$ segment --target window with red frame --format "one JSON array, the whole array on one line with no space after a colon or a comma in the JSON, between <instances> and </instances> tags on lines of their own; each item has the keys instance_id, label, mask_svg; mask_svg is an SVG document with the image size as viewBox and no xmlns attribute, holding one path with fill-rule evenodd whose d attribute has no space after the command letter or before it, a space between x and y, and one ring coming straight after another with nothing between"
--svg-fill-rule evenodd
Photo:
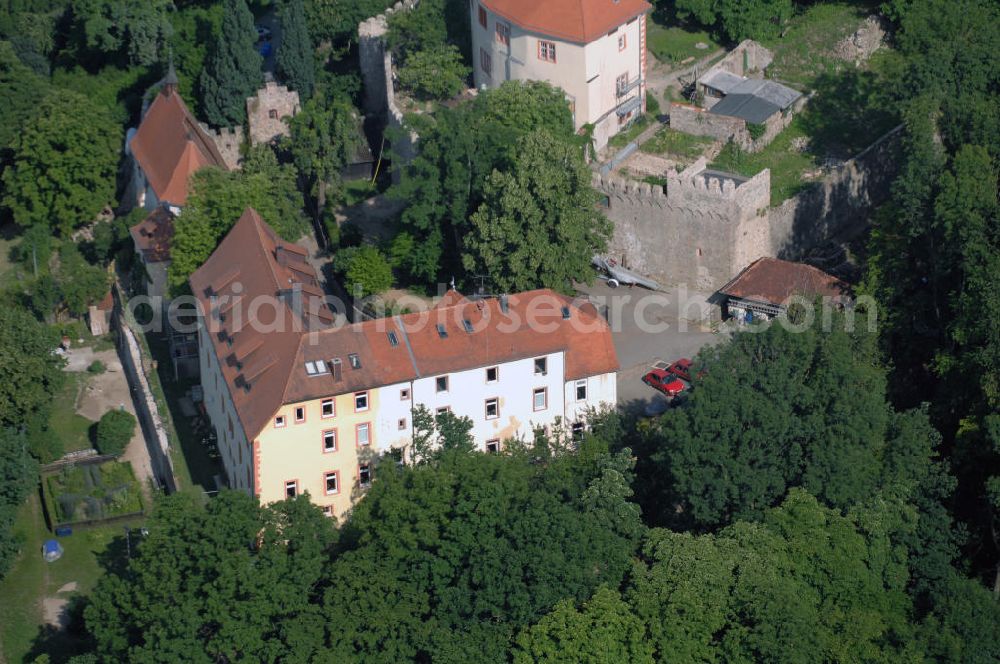
<instances>
[{"instance_id":1,"label":"window with red frame","mask_svg":"<svg viewBox=\"0 0 1000 664\"><path fill-rule=\"evenodd\" d=\"M325 488L325 495L333 495L339 493L339 471L326 472L324 476Z\"/></svg>"},{"instance_id":2,"label":"window with red frame","mask_svg":"<svg viewBox=\"0 0 1000 664\"><path fill-rule=\"evenodd\" d=\"M335 429L333 430L327 430L322 432L323 448L324 453L329 453L337 451L337 434Z\"/></svg>"},{"instance_id":3,"label":"window with red frame","mask_svg":"<svg viewBox=\"0 0 1000 664\"><path fill-rule=\"evenodd\" d=\"M538 41L538 56L541 60L554 63L556 62L556 43L545 41Z\"/></svg>"}]
</instances>

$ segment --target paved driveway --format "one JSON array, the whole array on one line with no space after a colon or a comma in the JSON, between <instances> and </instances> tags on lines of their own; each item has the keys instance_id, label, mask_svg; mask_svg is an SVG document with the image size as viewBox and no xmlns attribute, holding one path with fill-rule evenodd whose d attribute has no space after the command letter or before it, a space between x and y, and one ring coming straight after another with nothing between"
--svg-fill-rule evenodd
<instances>
[{"instance_id":1,"label":"paved driveway","mask_svg":"<svg viewBox=\"0 0 1000 664\"><path fill-rule=\"evenodd\" d=\"M681 357L694 357L703 346L720 342L726 338L724 334L714 333L699 321L708 306L706 293L690 293L674 289L663 292L655 292L637 287L611 289L604 281L596 281L593 285L578 287L579 294L587 296L604 312L612 329L613 339L620 365L618 376L618 405L631 412L642 412L651 402L664 400L660 394L640 381L642 376L657 360L670 362Z\"/></svg>"}]
</instances>

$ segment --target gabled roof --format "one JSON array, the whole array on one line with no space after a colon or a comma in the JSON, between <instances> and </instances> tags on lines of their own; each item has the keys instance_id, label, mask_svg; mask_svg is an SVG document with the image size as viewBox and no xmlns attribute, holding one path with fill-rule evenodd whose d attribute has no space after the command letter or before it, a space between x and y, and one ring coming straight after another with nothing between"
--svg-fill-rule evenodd
<instances>
[{"instance_id":1,"label":"gabled roof","mask_svg":"<svg viewBox=\"0 0 1000 664\"><path fill-rule=\"evenodd\" d=\"M322 294L314 269L304 262L305 251L298 246L282 241L252 208L247 208L207 261L189 278L192 291L210 320L205 321L233 402L245 432L251 438L259 432L281 403L304 331L333 323L333 315L325 306L314 313L295 311L296 290L303 299L309 294ZM251 313L256 314L253 321L248 320Z\"/></svg>"},{"instance_id":2,"label":"gabled roof","mask_svg":"<svg viewBox=\"0 0 1000 664\"><path fill-rule=\"evenodd\" d=\"M835 277L817 268L806 264L787 261L775 258L764 257L753 262L731 281L719 289L719 293L732 297L777 305L783 305L792 295L800 295L808 298L828 296L836 298L847 295L849 289L848 285Z\"/></svg>"},{"instance_id":3,"label":"gabled roof","mask_svg":"<svg viewBox=\"0 0 1000 664\"><path fill-rule=\"evenodd\" d=\"M179 206L186 204L190 176L200 168L211 166L227 169L224 159L213 141L198 124L187 108L174 86L165 84L146 112L130 144L131 151L159 200Z\"/></svg>"},{"instance_id":4,"label":"gabled roof","mask_svg":"<svg viewBox=\"0 0 1000 664\"><path fill-rule=\"evenodd\" d=\"M621 25L651 10L651 5L644 0L480 0L480 4L514 24L526 30L576 43L588 43L597 39Z\"/></svg>"},{"instance_id":5,"label":"gabled roof","mask_svg":"<svg viewBox=\"0 0 1000 664\"><path fill-rule=\"evenodd\" d=\"M590 304L579 305L569 298L546 288L507 296L504 305L496 298L470 300L452 290L431 310L333 328L328 328L304 335L285 396L285 403L293 403L414 380L420 378L485 367L565 351L565 380L571 380L617 371L619 365L608 324ZM303 368L307 362L329 362L339 358L341 369L339 377L331 370L310 377ZM352 368L350 354L356 355L359 368Z\"/></svg>"},{"instance_id":6,"label":"gabled roof","mask_svg":"<svg viewBox=\"0 0 1000 664\"><path fill-rule=\"evenodd\" d=\"M324 307L312 315L299 309L292 294L297 287L303 295L323 296L311 267L304 263L305 250L280 240L254 210L248 208L202 267L191 276L190 285L206 316L211 342L245 433L253 439L283 405L406 382L419 378L492 365L564 351L566 381L617 371L619 365L607 323L590 304L577 305L572 299L549 290L536 290L498 299L470 300L451 290L437 307L427 311L334 327L332 313Z\"/></svg>"},{"instance_id":7,"label":"gabled roof","mask_svg":"<svg viewBox=\"0 0 1000 664\"><path fill-rule=\"evenodd\" d=\"M146 263L156 263L170 260L170 246L174 231L174 215L162 205L153 211L142 221L129 229L133 239L135 247L141 252Z\"/></svg>"},{"instance_id":8,"label":"gabled roof","mask_svg":"<svg viewBox=\"0 0 1000 664\"><path fill-rule=\"evenodd\" d=\"M746 79L731 88L724 98L711 108L710 113L741 118L748 122L759 124L763 123L771 116L789 107L802 95L797 91L774 81L755 79Z\"/></svg>"},{"instance_id":9,"label":"gabled roof","mask_svg":"<svg viewBox=\"0 0 1000 664\"><path fill-rule=\"evenodd\" d=\"M698 83L712 88L718 90L724 94L728 94L732 92L735 87L746 79L721 68L716 68L711 70L697 81Z\"/></svg>"}]
</instances>

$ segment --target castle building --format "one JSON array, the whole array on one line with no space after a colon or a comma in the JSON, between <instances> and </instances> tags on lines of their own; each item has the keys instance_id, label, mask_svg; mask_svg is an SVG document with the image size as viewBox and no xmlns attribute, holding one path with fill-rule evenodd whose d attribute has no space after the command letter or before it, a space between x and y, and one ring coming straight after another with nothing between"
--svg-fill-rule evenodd
<instances>
[{"instance_id":1,"label":"castle building","mask_svg":"<svg viewBox=\"0 0 1000 664\"><path fill-rule=\"evenodd\" d=\"M191 176L203 167L214 166L227 170L236 164L229 164L218 141L227 135L233 140L226 152L238 151L239 142L233 132L212 134L197 122L178 93L176 73L171 65L158 93L145 110L138 128L129 130L125 148L132 165L131 180L123 203L129 207L138 207L150 211L149 215L130 230L138 260L143 264L146 274L146 293L152 296L164 296L167 290L166 282L170 259L170 244L173 234L173 220L187 202Z\"/></svg>"},{"instance_id":2,"label":"castle building","mask_svg":"<svg viewBox=\"0 0 1000 664\"><path fill-rule=\"evenodd\" d=\"M137 129L130 132L126 144L126 153L131 156L134 167L132 190L135 195L134 205L153 211L162 204L176 215L188 200L190 175L207 166L215 166L228 170L227 162L212 136L197 122L178 93L176 76L171 66L159 92L146 110Z\"/></svg>"},{"instance_id":3,"label":"castle building","mask_svg":"<svg viewBox=\"0 0 1000 664\"><path fill-rule=\"evenodd\" d=\"M544 80L565 91L577 131L588 124L594 126L594 141L599 148L645 110L646 78L646 15L652 8L645 0L474 0L469 4L476 88L493 88L508 80Z\"/></svg>"},{"instance_id":4,"label":"castle building","mask_svg":"<svg viewBox=\"0 0 1000 664\"><path fill-rule=\"evenodd\" d=\"M394 449L405 459L413 436L413 409L420 404L434 414L445 410L472 420L472 435L480 451L499 451L505 439L530 437L536 427L579 429L591 409L615 404L618 362L608 325L592 306L545 289L496 298L471 300L451 290L432 310L337 326L334 315L324 304L315 271L305 261L305 249L281 240L253 209L247 209L205 264L193 274L189 282L202 311L199 333L200 371L206 411L217 432L221 457L230 486L258 496L265 503L306 492L329 516L343 517L373 479L375 458Z\"/></svg>"}]
</instances>

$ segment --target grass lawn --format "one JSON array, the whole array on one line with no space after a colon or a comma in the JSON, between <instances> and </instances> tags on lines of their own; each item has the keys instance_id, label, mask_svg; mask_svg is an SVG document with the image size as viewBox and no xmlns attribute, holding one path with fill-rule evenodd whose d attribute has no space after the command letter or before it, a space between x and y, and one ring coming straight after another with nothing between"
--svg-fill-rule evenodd
<instances>
[{"instance_id":1,"label":"grass lawn","mask_svg":"<svg viewBox=\"0 0 1000 664\"><path fill-rule=\"evenodd\" d=\"M681 163L690 163L694 161L703 153L704 149L713 143L712 138L694 136L664 127L652 138L641 145L640 150L647 153L659 155L670 158Z\"/></svg>"},{"instance_id":2,"label":"grass lawn","mask_svg":"<svg viewBox=\"0 0 1000 664\"><path fill-rule=\"evenodd\" d=\"M689 58L698 58L713 52L720 47L705 30L700 31L674 26L668 27L652 20L647 22L647 49L661 62L668 65L678 64ZM700 42L708 45L708 49L698 49L694 46Z\"/></svg>"},{"instance_id":3,"label":"grass lawn","mask_svg":"<svg viewBox=\"0 0 1000 664\"><path fill-rule=\"evenodd\" d=\"M0 653L6 662L32 661L41 652L48 652L55 661L62 661L80 648L81 642L72 631L55 634L43 625L42 601L47 597L71 598L89 592L108 566L122 562L125 550L123 524L76 529L71 536L59 539L64 549L63 557L52 563L45 563L40 552L43 541L51 536L46 529L38 496L34 493L19 512L14 525L14 533L22 544L22 552L6 577L0 581ZM72 582L77 583L77 591L70 593L57 593L59 587ZM138 521L130 525L134 527L141 525Z\"/></svg>"},{"instance_id":4,"label":"grass lawn","mask_svg":"<svg viewBox=\"0 0 1000 664\"><path fill-rule=\"evenodd\" d=\"M801 122L796 118L770 145L760 152L751 154L738 150L731 143L726 146L710 166L715 169L737 173L748 177L755 175L765 168L771 168L771 204L776 205L793 196L810 183L802 180L804 172L816 167L813 155L794 150L791 144L794 138L807 136Z\"/></svg>"},{"instance_id":5,"label":"grass lawn","mask_svg":"<svg viewBox=\"0 0 1000 664\"><path fill-rule=\"evenodd\" d=\"M854 64L833 58L833 47L841 40L855 31L866 16L874 12L878 2L815 3L790 20L784 36L764 41L764 45L773 51L774 59L767 71L767 77L783 81L801 89L810 88L820 75L854 68Z\"/></svg>"},{"instance_id":6,"label":"grass lawn","mask_svg":"<svg viewBox=\"0 0 1000 664\"><path fill-rule=\"evenodd\" d=\"M612 136L608 141L608 145L613 148L622 148L634 140L649 126L652 121L651 115L647 113L642 115L625 131Z\"/></svg>"},{"instance_id":7,"label":"grass lawn","mask_svg":"<svg viewBox=\"0 0 1000 664\"><path fill-rule=\"evenodd\" d=\"M349 207L362 202L374 196L378 193L377 186L368 179L361 179L348 181L344 184L345 194L345 199L344 206Z\"/></svg>"},{"instance_id":8,"label":"grass lawn","mask_svg":"<svg viewBox=\"0 0 1000 664\"><path fill-rule=\"evenodd\" d=\"M89 380L89 374L81 372L67 372L65 383L61 391L54 400L55 406L50 417L49 425L53 433L60 439L64 453L87 449L93 447L90 437L90 428L94 422L76 413L76 407L79 397Z\"/></svg>"}]
</instances>

